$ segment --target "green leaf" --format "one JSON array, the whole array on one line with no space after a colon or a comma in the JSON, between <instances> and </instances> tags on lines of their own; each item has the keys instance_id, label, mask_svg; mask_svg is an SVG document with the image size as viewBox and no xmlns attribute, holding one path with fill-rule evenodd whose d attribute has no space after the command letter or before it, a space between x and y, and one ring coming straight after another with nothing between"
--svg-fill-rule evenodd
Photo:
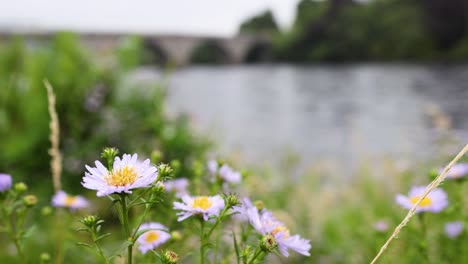
<instances>
[{"instance_id":1,"label":"green leaf","mask_svg":"<svg viewBox=\"0 0 468 264\"><path fill-rule=\"evenodd\" d=\"M95 242L96 242L102 239L111 235L111 233L107 233L107 234L102 235L96 238Z\"/></svg>"},{"instance_id":2,"label":"green leaf","mask_svg":"<svg viewBox=\"0 0 468 264\"><path fill-rule=\"evenodd\" d=\"M21 234L22 239L23 238L26 238L31 237L36 230L37 230L37 226L35 225L31 226L30 228L26 229L24 233Z\"/></svg>"},{"instance_id":3,"label":"green leaf","mask_svg":"<svg viewBox=\"0 0 468 264\"><path fill-rule=\"evenodd\" d=\"M92 248L92 246L86 243L80 242L75 243L79 246L87 247L88 248Z\"/></svg>"},{"instance_id":4,"label":"green leaf","mask_svg":"<svg viewBox=\"0 0 468 264\"><path fill-rule=\"evenodd\" d=\"M87 232L90 230L87 228L81 227L83 228L79 228L75 230L78 232L82 232L83 231Z\"/></svg>"},{"instance_id":5,"label":"green leaf","mask_svg":"<svg viewBox=\"0 0 468 264\"><path fill-rule=\"evenodd\" d=\"M240 264L240 254L237 242L236 236L233 230L232 232L233 240L236 256L237 264Z\"/></svg>"},{"instance_id":6,"label":"green leaf","mask_svg":"<svg viewBox=\"0 0 468 264\"><path fill-rule=\"evenodd\" d=\"M139 238L140 236L146 232L153 230L157 230L167 232L167 230L163 229L147 228L140 230L136 233L134 238L135 240Z\"/></svg>"},{"instance_id":7,"label":"green leaf","mask_svg":"<svg viewBox=\"0 0 468 264\"><path fill-rule=\"evenodd\" d=\"M115 200L112 200L111 204L109 205L109 209L113 207L116 203L120 202L121 201L117 199L113 199Z\"/></svg>"},{"instance_id":8,"label":"green leaf","mask_svg":"<svg viewBox=\"0 0 468 264\"><path fill-rule=\"evenodd\" d=\"M134 243L131 241L124 241L120 246L115 252L115 253L109 256L108 258L111 259L121 255L121 252L128 248L128 246L132 245Z\"/></svg>"}]
</instances>

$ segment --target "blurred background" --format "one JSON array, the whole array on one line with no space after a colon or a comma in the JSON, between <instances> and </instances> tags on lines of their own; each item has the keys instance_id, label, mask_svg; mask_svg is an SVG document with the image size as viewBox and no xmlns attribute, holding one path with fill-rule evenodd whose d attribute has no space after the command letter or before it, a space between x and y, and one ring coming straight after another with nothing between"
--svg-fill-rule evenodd
<instances>
[{"instance_id":1,"label":"blurred background","mask_svg":"<svg viewBox=\"0 0 468 264\"><path fill-rule=\"evenodd\" d=\"M315 0L161 1L47 1L20 0L3 2L0 15L0 171L16 171L23 177L32 170L47 173L48 119L43 79L48 79L55 88L62 130L62 147L65 154L65 173L78 173L89 159L86 155L95 156L102 145L116 145L128 150L157 148L169 153L169 159L180 155L180 150L215 157L229 156L250 164L275 167L284 162L293 162L297 168L306 169L318 162L332 161L345 175L363 161L377 166L381 161L390 158L403 169L412 160L427 159L437 153L452 153L467 136L468 119L465 114L468 109L468 4L463 0ZM155 135L153 145L145 143L145 135Z\"/></svg>"},{"instance_id":2,"label":"blurred background","mask_svg":"<svg viewBox=\"0 0 468 264\"><path fill-rule=\"evenodd\" d=\"M100 0L62 1L14 0L0 4L0 172L10 173L16 182L23 180L38 197L40 206L49 205L53 192L50 169L49 115L44 80L51 82L56 94L60 128L60 147L63 157L63 189L73 194L83 194L93 200L93 206L110 225L117 223L106 201L96 201L94 192L85 192L81 184L85 166L97 160L104 145L116 147L123 153L137 153L158 162L170 163L177 177L195 178L203 174L207 159L222 159L243 172L242 194L261 200L297 233L312 241L312 258L296 256L267 263L366 263L376 254L391 228L401 220L405 211L394 203L394 194L406 192L412 184L425 185L468 138L468 2L464 0L192 0ZM442 222L456 220L466 192L453 182L447 185L454 208L427 223L432 230L427 243L433 263L467 263L466 236L453 241L443 235ZM420 234L410 225L412 231L402 235L384 263L421 263ZM39 234L28 241L35 256L51 250L53 242L46 217ZM83 253L70 238L66 259L82 263ZM0 259L13 256L7 245L1 254ZM383 222L387 227L382 230L372 226Z\"/></svg>"}]
</instances>

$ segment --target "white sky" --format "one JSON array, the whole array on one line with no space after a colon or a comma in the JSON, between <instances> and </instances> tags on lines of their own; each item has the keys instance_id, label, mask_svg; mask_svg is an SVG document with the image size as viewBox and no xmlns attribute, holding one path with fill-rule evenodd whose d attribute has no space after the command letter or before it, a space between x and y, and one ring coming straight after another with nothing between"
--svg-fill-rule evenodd
<instances>
[{"instance_id":1,"label":"white sky","mask_svg":"<svg viewBox=\"0 0 468 264\"><path fill-rule=\"evenodd\" d=\"M272 10L277 21L284 29L290 26L294 19L296 6L299 0L73 0L0 0L0 29L20 28L24 30L53 30L60 29L84 31L121 31L163 33L212 35L228 36L236 33L239 25L243 20L268 8Z\"/></svg>"}]
</instances>

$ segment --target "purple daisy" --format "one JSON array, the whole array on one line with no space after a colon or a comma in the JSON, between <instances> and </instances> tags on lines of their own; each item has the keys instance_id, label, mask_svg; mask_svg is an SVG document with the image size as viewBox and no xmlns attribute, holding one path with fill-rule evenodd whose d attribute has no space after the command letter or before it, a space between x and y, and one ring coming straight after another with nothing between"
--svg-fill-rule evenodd
<instances>
[{"instance_id":1,"label":"purple daisy","mask_svg":"<svg viewBox=\"0 0 468 264\"><path fill-rule=\"evenodd\" d=\"M109 170L99 161L95 161L96 167L85 166L88 171L83 178L82 185L86 188L93 190L97 190L97 196L105 196L114 193L132 193L131 189L148 187L155 182L158 176L158 172L156 167L150 164L149 158L142 162L138 160L137 154L130 155L125 153L122 158L116 157L113 164L113 168Z\"/></svg>"},{"instance_id":2,"label":"purple daisy","mask_svg":"<svg viewBox=\"0 0 468 264\"><path fill-rule=\"evenodd\" d=\"M79 196L72 196L63 191L59 191L53 196L52 201L52 205L55 207L64 207L69 208L73 210L86 208L89 206L89 202L82 196L78 195Z\"/></svg>"},{"instance_id":3,"label":"purple daisy","mask_svg":"<svg viewBox=\"0 0 468 264\"><path fill-rule=\"evenodd\" d=\"M254 227L256 231L263 235L273 235L275 239L278 244L278 248L280 252L283 256L288 257L289 255L289 250L292 250L306 256L310 256L309 252L311 248L310 241L302 238L298 235L291 235L289 230L284 224L273 217L271 212L264 210L260 213L258 212L257 208L253 207L248 209L249 220L250 224Z\"/></svg>"},{"instance_id":4,"label":"purple daisy","mask_svg":"<svg viewBox=\"0 0 468 264\"><path fill-rule=\"evenodd\" d=\"M437 188L432 191L424 198L416 209L416 212L430 212L437 213L441 211L447 207L448 203L447 194L441 188ZM401 206L406 209L411 209L421 197L424 193L426 189L426 186L413 186L409 192L408 197L399 193L396 197L396 202Z\"/></svg>"},{"instance_id":5,"label":"purple daisy","mask_svg":"<svg viewBox=\"0 0 468 264\"><path fill-rule=\"evenodd\" d=\"M171 236L168 232L168 228L163 225L159 223L152 222L150 223L145 223L140 226L139 231L141 230L152 229L147 231L138 237L137 241L139 244L138 248L144 255L148 251L154 249L158 247L169 240Z\"/></svg>"},{"instance_id":6,"label":"purple daisy","mask_svg":"<svg viewBox=\"0 0 468 264\"><path fill-rule=\"evenodd\" d=\"M12 185L12 179L10 175L6 174L0 173L0 192L4 192L10 189Z\"/></svg>"},{"instance_id":7,"label":"purple daisy","mask_svg":"<svg viewBox=\"0 0 468 264\"><path fill-rule=\"evenodd\" d=\"M459 236L463 231L463 222L459 221L453 221L455 222L450 222L446 223L444 227L445 233L449 238L453 239Z\"/></svg>"},{"instance_id":8,"label":"purple daisy","mask_svg":"<svg viewBox=\"0 0 468 264\"><path fill-rule=\"evenodd\" d=\"M451 167L446 176L447 179L459 179L465 177L467 174L468 176L468 163L458 163ZM439 173L440 173L444 170L440 168Z\"/></svg>"}]
</instances>

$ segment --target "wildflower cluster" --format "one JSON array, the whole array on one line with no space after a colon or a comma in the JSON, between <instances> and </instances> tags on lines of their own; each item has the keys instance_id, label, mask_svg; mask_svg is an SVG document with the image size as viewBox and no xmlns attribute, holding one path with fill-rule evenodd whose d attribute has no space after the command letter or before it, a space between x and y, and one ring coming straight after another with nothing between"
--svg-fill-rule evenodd
<instances>
[{"instance_id":1,"label":"wildflower cluster","mask_svg":"<svg viewBox=\"0 0 468 264\"><path fill-rule=\"evenodd\" d=\"M13 178L8 174L0 173L0 232L5 233L7 238L14 243L18 255L23 261L26 260L27 256L24 252L24 242L28 233L32 230L33 226L27 226L25 223L26 218L31 209L37 204L38 200L36 195L26 194L28 188L26 184L22 182L17 183L13 185Z\"/></svg>"},{"instance_id":2,"label":"wildflower cluster","mask_svg":"<svg viewBox=\"0 0 468 264\"><path fill-rule=\"evenodd\" d=\"M86 171L81 184L86 188L95 191L98 197L107 196L117 208L124 235L127 239L121 243L127 248L127 263L131 263L135 259L133 248L136 244L138 249L144 256L150 251L163 263L177 263L179 255L163 246L189 237L194 230L175 230L171 232L168 226L178 226L178 222L194 221L199 223L199 253L200 263L205 263L206 259L216 257L218 253L209 254L213 236L218 236L222 233L221 228L232 227L233 217L237 219L242 218L251 223L253 228L258 232L257 252L251 252L248 258L244 258L244 263L251 263L261 261L265 255L278 249L285 257L290 249L308 257L310 248L309 242L296 235L291 236L283 223L277 220L266 210L258 211L246 198L242 204L236 195L221 193L229 188L231 184L239 184L242 176L225 163L210 161L207 167L207 178L201 173L199 166L195 165L198 177L192 184L187 178L171 179L175 170L167 164L153 165L149 159L140 161L137 154L119 156L117 149L104 149L102 156L108 162L106 167L99 161L95 161L95 166L86 166ZM81 221L84 226L81 230L89 233L96 253L109 264L111 254L105 253L101 245L102 239L108 236L99 234L103 221L89 215ZM54 197L53 206L66 206L72 209L87 205L86 201L78 196L76 198L59 191ZM161 215L151 208L157 204L163 207L171 204L175 211L166 213L175 215L177 222L167 221L171 217ZM131 211L139 212L137 219L131 219ZM195 195L189 194L194 190L203 190ZM210 182L212 185L200 185L201 182ZM246 241L241 248L250 248ZM181 165L176 162L171 162L176 168ZM238 253L238 261L243 259ZM167 223L155 222L158 219ZM162 247L160 253L155 250ZM222 243L216 238L217 244Z\"/></svg>"},{"instance_id":3,"label":"wildflower cluster","mask_svg":"<svg viewBox=\"0 0 468 264\"><path fill-rule=\"evenodd\" d=\"M272 212L262 207L259 208L253 205L248 198L244 198L242 206L238 206L234 209L240 214L240 220L248 221L251 225L261 237L261 243L258 249L264 253L273 251L277 247L279 251L283 256L288 257L289 255L289 250L295 251L300 254L307 256L311 256L309 252L311 248L310 241L302 238L298 235L291 235L289 230L284 223L278 220L274 217Z\"/></svg>"},{"instance_id":4,"label":"wildflower cluster","mask_svg":"<svg viewBox=\"0 0 468 264\"><path fill-rule=\"evenodd\" d=\"M245 264L262 262L269 253L278 251L287 258L291 250L308 257L311 243L297 235L291 235L289 229L259 203L252 204L247 197L240 201L237 195L231 192L241 181L242 175L224 162L210 161L207 167L200 166L203 162L195 161L193 167L195 178L172 178L181 165L179 161L156 165L148 159L140 160L138 154L125 154L118 156L119 151L114 148L105 148L102 153L103 162L96 160L93 166L85 165L85 171L81 183L84 188L94 191L97 197L108 197L111 207L115 207L122 230L120 237L122 246L116 248L107 246L107 239L116 235L105 230L113 230L108 216L96 214L86 215L78 222L82 225L76 229L88 235L88 241L82 241L77 244L93 251L100 263L113 263L115 258L124 258L128 264L136 262L153 263L156 258L160 263L173 264L190 255L180 255L169 248L177 243L192 241L192 237L198 237L198 242L188 243L187 253L191 251L190 247L198 246L199 252L198 257L201 264L209 262L232 262L232 253L220 257L220 252L236 252L237 261ZM23 183L13 183L10 175L0 174L0 198L3 205L0 216L2 230L6 231L15 243L19 255L24 259L22 244L26 231L23 227L25 213L38 202L35 196L26 194L28 187ZM50 216L55 210L56 222L57 255L52 255L53 259L60 259L61 245L64 238L63 234L76 216L88 212L106 212L99 208L99 203L93 203L81 195L72 195L62 190L57 190L50 200L50 206L43 207L41 211L43 216ZM235 246L221 238L228 228ZM39 256L41 263L50 262L51 256L45 252ZM251 232L237 226L244 226L246 222L250 223ZM236 237L243 237L241 241L237 242Z\"/></svg>"}]
</instances>

